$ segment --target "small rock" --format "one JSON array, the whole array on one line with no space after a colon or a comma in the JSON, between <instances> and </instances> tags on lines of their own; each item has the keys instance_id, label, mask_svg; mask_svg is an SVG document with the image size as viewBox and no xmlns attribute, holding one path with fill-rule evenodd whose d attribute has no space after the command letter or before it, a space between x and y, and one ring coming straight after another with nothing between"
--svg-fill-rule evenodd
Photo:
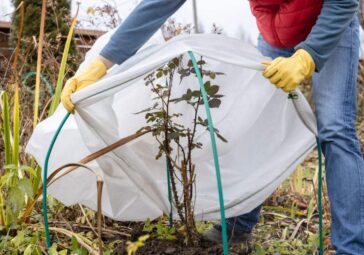
<instances>
[{"instance_id":1,"label":"small rock","mask_svg":"<svg viewBox=\"0 0 364 255\"><path fill-rule=\"evenodd\" d=\"M170 247L165 250L165 254L175 254L176 250L176 248Z\"/></svg>"}]
</instances>

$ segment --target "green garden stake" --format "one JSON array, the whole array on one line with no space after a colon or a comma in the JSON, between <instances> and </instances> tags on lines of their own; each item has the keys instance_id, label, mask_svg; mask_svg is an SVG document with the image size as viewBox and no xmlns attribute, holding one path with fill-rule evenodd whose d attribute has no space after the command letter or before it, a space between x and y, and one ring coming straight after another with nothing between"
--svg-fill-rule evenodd
<instances>
[{"instance_id":1,"label":"green garden stake","mask_svg":"<svg viewBox=\"0 0 364 255\"><path fill-rule=\"evenodd\" d=\"M319 223L319 246L320 252L319 250L320 255L323 255L324 253L323 233L323 217L322 198L322 150L319 138L317 136L316 138L317 147L318 153L318 168L319 166L318 175L318 203Z\"/></svg>"},{"instance_id":2,"label":"green garden stake","mask_svg":"<svg viewBox=\"0 0 364 255\"><path fill-rule=\"evenodd\" d=\"M169 227L172 228L173 226L173 208L172 197L171 184L170 167L170 159L167 158L166 161L166 167L167 177L168 193L168 197L170 206L169 221Z\"/></svg>"},{"instance_id":3,"label":"green garden stake","mask_svg":"<svg viewBox=\"0 0 364 255\"><path fill-rule=\"evenodd\" d=\"M219 197L220 208L221 220L222 233L223 249L223 254L228 255L228 248L227 231L225 218L225 214L224 201L222 184L221 180L220 167L218 157L216 142L213 123L208 102L207 94L205 89L204 84L201 73L194 55L192 51L189 51L188 53L191 60L197 76L199 82L201 93L202 95L208 121L208 128L210 133L211 143L213 154L216 174L217 182Z\"/></svg>"},{"instance_id":4,"label":"green garden stake","mask_svg":"<svg viewBox=\"0 0 364 255\"><path fill-rule=\"evenodd\" d=\"M43 172L43 188L42 186L43 195L42 199L43 203L43 215L45 232L46 238L47 246L49 249L52 245L52 241L51 241L49 228L47 210L47 187L48 169L48 165L51 153L54 147L56 141L63 127L70 115L70 113L67 113L62 121L55 134L52 140L46 155Z\"/></svg>"},{"instance_id":5,"label":"green garden stake","mask_svg":"<svg viewBox=\"0 0 364 255\"><path fill-rule=\"evenodd\" d=\"M167 179L168 197L170 206L169 219L169 227L172 228L173 226L173 206L172 199L171 182L170 170L171 168L171 162L167 155L166 157L166 171ZM167 88L168 86L168 81L166 78L165 85Z\"/></svg>"},{"instance_id":6,"label":"green garden stake","mask_svg":"<svg viewBox=\"0 0 364 255\"><path fill-rule=\"evenodd\" d=\"M40 74L40 76L41 80L45 83L48 93L52 96L54 95L54 91L52 86L51 84L46 77L42 74ZM22 76L22 82L24 83L31 77L36 76L37 73L35 72L28 72ZM31 93L34 94L34 91L30 88L27 86L24 87Z\"/></svg>"}]
</instances>

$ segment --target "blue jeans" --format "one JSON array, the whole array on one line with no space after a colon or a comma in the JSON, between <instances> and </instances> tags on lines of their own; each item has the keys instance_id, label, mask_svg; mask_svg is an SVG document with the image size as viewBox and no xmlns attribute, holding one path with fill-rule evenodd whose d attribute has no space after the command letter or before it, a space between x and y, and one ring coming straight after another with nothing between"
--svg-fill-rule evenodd
<instances>
[{"instance_id":1,"label":"blue jeans","mask_svg":"<svg viewBox=\"0 0 364 255\"><path fill-rule=\"evenodd\" d=\"M364 161L357 136L355 127L357 110L356 109L356 86L359 50L359 38L358 21L356 17L345 32L341 40L324 67L320 72L313 75L313 91L318 130L318 134L325 157L326 176L332 216L331 237L337 255L364 255ZM258 221L261 206L249 213L233 218L227 219L228 229L236 231L250 232ZM263 55L275 58L280 56L289 57L294 53L294 49L273 48L260 36L257 46Z\"/></svg>"}]
</instances>

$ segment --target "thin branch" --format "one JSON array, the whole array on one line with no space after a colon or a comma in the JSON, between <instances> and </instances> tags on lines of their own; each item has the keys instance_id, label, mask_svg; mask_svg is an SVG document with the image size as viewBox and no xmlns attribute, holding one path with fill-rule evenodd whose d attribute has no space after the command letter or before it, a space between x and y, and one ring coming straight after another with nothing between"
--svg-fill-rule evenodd
<instances>
[{"instance_id":1,"label":"thin branch","mask_svg":"<svg viewBox=\"0 0 364 255\"><path fill-rule=\"evenodd\" d=\"M87 223L88 223L89 226L92 231L97 237L99 236L97 232L92 225L82 205L80 204L78 204L81 210L81 211L85 218Z\"/></svg>"}]
</instances>

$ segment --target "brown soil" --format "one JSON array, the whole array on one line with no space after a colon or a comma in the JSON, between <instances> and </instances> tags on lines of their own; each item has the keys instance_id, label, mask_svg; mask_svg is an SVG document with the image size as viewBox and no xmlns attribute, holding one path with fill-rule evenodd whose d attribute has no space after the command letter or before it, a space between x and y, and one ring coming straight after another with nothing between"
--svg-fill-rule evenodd
<instances>
[{"instance_id":1,"label":"brown soil","mask_svg":"<svg viewBox=\"0 0 364 255\"><path fill-rule=\"evenodd\" d=\"M138 249L137 254L140 255L188 255L219 255L223 254L222 246L217 244L212 243L207 241L202 241L199 247L187 247L182 243L178 241L172 241L153 239L148 239L144 247ZM239 245L229 246L229 255L246 255L251 254L251 251ZM114 253L114 255L127 255L126 249L127 245L124 243L118 247Z\"/></svg>"},{"instance_id":2,"label":"brown soil","mask_svg":"<svg viewBox=\"0 0 364 255\"><path fill-rule=\"evenodd\" d=\"M199 246L195 247L188 247L184 244L182 236L177 236L177 240L169 241L171 240L159 240L154 237L149 238L145 243L145 246L138 249L137 254L140 255L219 255L223 254L222 244L217 244L207 240L201 240ZM240 244L238 245L229 245L229 255L246 255L251 254L252 251L249 245ZM126 250L127 246L126 242L124 242L116 248L113 254L116 255L128 255ZM140 224L139 227L134 227L131 240L135 241L141 236L146 234L142 232L142 227Z\"/></svg>"}]
</instances>

